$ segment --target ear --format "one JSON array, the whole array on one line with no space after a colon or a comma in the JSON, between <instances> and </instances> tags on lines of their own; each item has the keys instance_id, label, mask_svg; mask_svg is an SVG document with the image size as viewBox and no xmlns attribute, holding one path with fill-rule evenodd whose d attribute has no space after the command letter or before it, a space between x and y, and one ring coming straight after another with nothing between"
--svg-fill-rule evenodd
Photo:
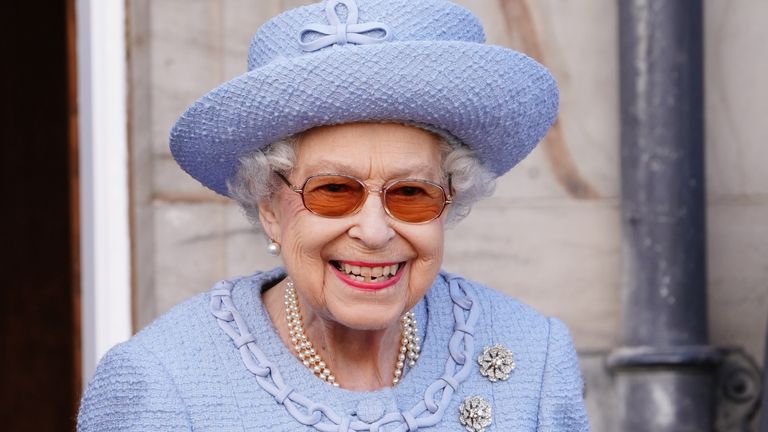
<instances>
[{"instance_id":1,"label":"ear","mask_svg":"<svg viewBox=\"0 0 768 432\"><path fill-rule=\"evenodd\" d=\"M258 213L260 222L266 235L271 239L279 243L280 243L280 237L281 233L278 215L275 209L276 206L273 200L261 202L258 205Z\"/></svg>"}]
</instances>

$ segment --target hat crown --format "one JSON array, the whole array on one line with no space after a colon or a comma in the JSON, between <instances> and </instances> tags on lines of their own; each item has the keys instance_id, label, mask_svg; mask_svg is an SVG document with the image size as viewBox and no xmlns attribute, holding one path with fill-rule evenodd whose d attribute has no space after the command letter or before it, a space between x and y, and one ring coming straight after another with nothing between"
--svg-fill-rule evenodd
<instances>
[{"instance_id":1,"label":"hat crown","mask_svg":"<svg viewBox=\"0 0 768 432\"><path fill-rule=\"evenodd\" d=\"M467 9L445 0L329 0L290 10L275 17L261 27L251 41L248 59L248 70L259 68L276 60L292 58L323 50L369 43L395 43L405 41L459 41L485 43L485 35L479 20Z\"/></svg>"}]
</instances>

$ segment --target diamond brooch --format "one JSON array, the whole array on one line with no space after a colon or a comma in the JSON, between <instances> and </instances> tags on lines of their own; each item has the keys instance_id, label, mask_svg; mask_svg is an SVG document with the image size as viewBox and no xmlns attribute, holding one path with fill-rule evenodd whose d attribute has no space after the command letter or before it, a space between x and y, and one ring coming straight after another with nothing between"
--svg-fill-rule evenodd
<instances>
[{"instance_id":1,"label":"diamond brooch","mask_svg":"<svg viewBox=\"0 0 768 432\"><path fill-rule=\"evenodd\" d=\"M496 382L499 380L508 380L511 371L515 368L514 358L511 351L500 344L496 344L489 347L485 347L483 353L477 358L480 368L480 373L492 382Z\"/></svg>"},{"instance_id":2,"label":"diamond brooch","mask_svg":"<svg viewBox=\"0 0 768 432\"><path fill-rule=\"evenodd\" d=\"M486 428L492 423L492 407L480 396L472 396L464 399L459 409L460 413L460 422L468 432L484 432Z\"/></svg>"}]
</instances>

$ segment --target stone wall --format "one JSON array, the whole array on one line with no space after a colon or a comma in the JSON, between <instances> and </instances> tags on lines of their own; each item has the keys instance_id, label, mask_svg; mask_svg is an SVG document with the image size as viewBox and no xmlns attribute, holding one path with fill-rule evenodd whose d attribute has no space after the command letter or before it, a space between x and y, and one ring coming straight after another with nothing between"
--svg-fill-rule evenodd
<instances>
[{"instance_id":1,"label":"stone wall","mask_svg":"<svg viewBox=\"0 0 768 432\"><path fill-rule=\"evenodd\" d=\"M601 369L600 354L620 344L620 279L618 42L616 1L607 0L570 2L554 0L463 0L458 2L476 13L486 27L489 42L525 51L551 68L561 87L561 115L553 130L531 156L499 181L495 196L477 205L469 217L448 233L445 267L522 299L544 313L560 317L570 326L591 386L590 413L595 430L610 430L611 416L597 409L603 401L611 401L609 377L589 372ZM131 132L135 307L134 313L137 330L178 301L204 290L220 278L275 266L279 263L265 254L263 236L254 232L235 206L198 185L175 165L168 151L168 131L178 115L198 97L221 82L244 72L248 41L263 20L306 1L201 0L129 0ZM768 15L768 3L761 0L717 1L705 1L706 150L707 159L709 318L713 345L740 345L761 361L768 308L768 151L768 123L763 118L768 110L768 56L764 55L768 29L760 18Z\"/></svg>"}]
</instances>

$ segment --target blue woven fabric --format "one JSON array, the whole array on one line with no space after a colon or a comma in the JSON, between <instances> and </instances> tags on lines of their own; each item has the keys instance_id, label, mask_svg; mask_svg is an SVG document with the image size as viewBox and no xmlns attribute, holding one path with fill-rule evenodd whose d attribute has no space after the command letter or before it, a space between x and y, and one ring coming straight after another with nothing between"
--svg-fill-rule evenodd
<instances>
[{"instance_id":1,"label":"blue woven fabric","mask_svg":"<svg viewBox=\"0 0 768 432\"><path fill-rule=\"evenodd\" d=\"M198 100L178 119L171 132L170 143L172 154L181 167L204 185L223 195L227 193L226 181L234 174L240 156L293 134L321 125L366 121L385 121L426 124L447 132L474 150L480 161L496 175L505 173L528 154L544 135L555 118L558 107L558 91L554 79L544 67L525 55L506 48L486 44L482 27L476 17L464 8L444 0L357 0L359 23L385 24L388 30L386 41L379 43L357 44L351 32L332 36L347 43L334 43L313 51L302 49L302 42L312 44L328 34L305 32L306 28L331 25L323 2L285 12L264 24L252 40L246 73L223 84ZM363 35L374 39L385 37L374 30ZM343 6L338 18L346 19ZM338 31L352 32L348 27Z\"/></svg>"},{"instance_id":2,"label":"blue woven fabric","mask_svg":"<svg viewBox=\"0 0 768 432\"><path fill-rule=\"evenodd\" d=\"M257 383L253 374L246 368L232 339L223 332L210 310L211 294L203 293L175 307L127 342L112 349L101 362L83 397L78 418L78 431L97 431L198 430L203 431L301 431L314 429L300 424ZM468 378L461 383L447 406L442 421L433 427L418 430L464 430L459 421L458 406L467 396L481 395L493 407L493 422L487 431L546 431L577 432L589 430L582 400L582 385L575 353L567 329L557 320L544 317L516 301L478 284L465 283L481 310L475 329L475 358L487 346L499 343L513 351L517 366L508 380L492 383L481 375L475 362ZM455 325L447 273L441 273L427 295L414 309L423 336L422 353L415 368L409 371L398 386L373 392L354 392L329 386L318 379L295 358L276 333L260 299L261 287L285 276L282 268L232 281L231 298L264 354L277 365L286 383L312 400L323 403L346 418L341 427L357 419L372 421L378 416L407 409L419 403L427 388L441 377L449 355L448 344Z\"/></svg>"}]
</instances>

